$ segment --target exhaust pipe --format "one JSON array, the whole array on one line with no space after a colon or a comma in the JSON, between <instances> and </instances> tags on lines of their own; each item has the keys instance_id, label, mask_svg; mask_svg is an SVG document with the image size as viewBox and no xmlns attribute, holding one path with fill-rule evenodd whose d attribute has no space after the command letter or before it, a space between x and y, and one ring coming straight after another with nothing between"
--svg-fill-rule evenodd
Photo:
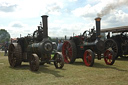
<instances>
[{"instance_id":1,"label":"exhaust pipe","mask_svg":"<svg viewBox=\"0 0 128 85\"><path fill-rule=\"evenodd\" d=\"M102 18L99 17L95 18L96 24L96 37L99 41L100 40L100 36L101 38L100 33L100 23L101 19Z\"/></svg>"},{"instance_id":2,"label":"exhaust pipe","mask_svg":"<svg viewBox=\"0 0 128 85\"><path fill-rule=\"evenodd\" d=\"M42 15L44 16L40 16L42 17L43 27L43 38L48 38L48 22L47 24L48 19L47 21L48 16L46 15Z\"/></svg>"}]
</instances>

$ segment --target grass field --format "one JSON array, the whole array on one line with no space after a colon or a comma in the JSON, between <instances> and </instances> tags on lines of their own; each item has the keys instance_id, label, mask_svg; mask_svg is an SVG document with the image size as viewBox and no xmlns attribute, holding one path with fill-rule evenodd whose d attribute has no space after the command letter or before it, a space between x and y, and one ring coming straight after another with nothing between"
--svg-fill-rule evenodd
<instances>
[{"instance_id":1,"label":"grass field","mask_svg":"<svg viewBox=\"0 0 128 85\"><path fill-rule=\"evenodd\" d=\"M93 67L86 67L82 61L82 59L77 59L76 63L72 64L65 64L64 68L62 69L55 69L54 65L52 64L53 65L46 64L42 66L40 66L40 68L38 72L33 72L29 70L29 64L27 63L22 63L22 66L20 67L15 68L11 68L9 65L7 56L3 56L3 53L0 53L0 85L128 85L128 58L116 60L115 64L111 66L105 64L103 59L101 60L99 60L95 59L95 63Z\"/></svg>"}]
</instances>

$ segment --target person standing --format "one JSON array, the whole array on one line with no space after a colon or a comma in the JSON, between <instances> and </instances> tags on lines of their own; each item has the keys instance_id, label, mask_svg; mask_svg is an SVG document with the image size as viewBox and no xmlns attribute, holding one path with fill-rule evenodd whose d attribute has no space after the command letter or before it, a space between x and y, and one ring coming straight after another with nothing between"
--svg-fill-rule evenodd
<instances>
[{"instance_id":1,"label":"person standing","mask_svg":"<svg viewBox=\"0 0 128 85\"><path fill-rule=\"evenodd\" d=\"M57 51L62 52L62 48L63 42L62 44L61 40L58 41Z\"/></svg>"},{"instance_id":2,"label":"person standing","mask_svg":"<svg viewBox=\"0 0 128 85\"><path fill-rule=\"evenodd\" d=\"M5 50L4 56L7 56L8 55L7 51L8 49L8 42L5 42L4 46L4 50Z\"/></svg>"}]
</instances>

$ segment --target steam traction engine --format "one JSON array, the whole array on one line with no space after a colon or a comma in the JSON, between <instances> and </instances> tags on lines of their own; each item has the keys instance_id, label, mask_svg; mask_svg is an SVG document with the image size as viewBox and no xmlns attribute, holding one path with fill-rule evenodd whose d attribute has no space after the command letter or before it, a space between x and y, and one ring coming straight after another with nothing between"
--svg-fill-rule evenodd
<instances>
[{"instance_id":1,"label":"steam traction engine","mask_svg":"<svg viewBox=\"0 0 128 85\"><path fill-rule=\"evenodd\" d=\"M32 36L29 35L25 37L22 37L17 39L17 43L11 43L9 47L9 51L8 58L10 66L13 67L20 66L23 60L23 62L29 62L30 66L30 69L33 71L37 71L39 68L39 64L49 63L48 64L51 62L54 62L55 67L58 68L62 68L64 65L64 60L62 54L58 52L56 53L55 54L53 58L51 60L51 55L53 48L52 43L49 39L48 36L48 32L47 17L49 16L45 15L44 16L40 16L42 17L43 27L42 26L38 26L38 30L34 31L34 32Z\"/></svg>"},{"instance_id":2,"label":"steam traction engine","mask_svg":"<svg viewBox=\"0 0 128 85\"><path fill-rule=\"evenodd\" d=\"M127 57L128 53L128 26L121 26L123 27L118 27L112 28L102 29L101 32L106 33L107 33L107 40L105 41L106 47L104 48L108 49L108 48L113 50L115 54L116 59L119 57L117 56L123 57ZM110 34L111 32L112 36L110 36Z\"/></svg>"},{"instance_id":3,"label":"steam traction engine","mask_svg":"<svg viewBox=\"0 0 128 85\"><path fill-rule=\"evenodd\" d=\"M104 58L105 62L107 65L111 65L114 64L115 60L114 53L112 49L105 49L105 46L104 41L101 40L100 37L101 39L100 30L100 22L101 18L97 18L95 19L96 21L96 31L93 29L90 30L92 31L86 31L82 34L84 35L75 36L70 38L70 40L65 41L62 48L62 53L64 57L64 61L67 63L74 63L75 59L78 58L82 58L86 66L93 66L95 57L97 54L97 57L100 61L101 57L101 54L104 53Z\"/></svg>"}]
</instances>

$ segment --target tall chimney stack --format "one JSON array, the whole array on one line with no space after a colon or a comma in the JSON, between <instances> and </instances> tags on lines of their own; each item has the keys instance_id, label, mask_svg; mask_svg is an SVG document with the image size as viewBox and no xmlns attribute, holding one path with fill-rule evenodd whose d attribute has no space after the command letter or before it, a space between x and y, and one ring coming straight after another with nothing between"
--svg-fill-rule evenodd
<instances>
[{"instance_id":1,"label":"tall chimney stack","mask_svg":"<svg viewBox=\"0 0 128 85\"><path fill-rule=\"evenodd\" d=\"M96 25L96 37L99 41L100 39L100 23L101 19L102 18L98 17L96 19L95 17Z\"/></svg>"},{"instance_id":2,"label":"tall chimney stack","mask_svg":"<svg viewBox=\"0 0 128 85\"><path fill-rule=\"evenodd\" d=\"M47 21L48 16L46 15L42 15L44 16L40 16L42 17L43 27L43 36L44 38L48 38L48 22L47 24L48 20Z\"/></svg>"}]
</instances>

